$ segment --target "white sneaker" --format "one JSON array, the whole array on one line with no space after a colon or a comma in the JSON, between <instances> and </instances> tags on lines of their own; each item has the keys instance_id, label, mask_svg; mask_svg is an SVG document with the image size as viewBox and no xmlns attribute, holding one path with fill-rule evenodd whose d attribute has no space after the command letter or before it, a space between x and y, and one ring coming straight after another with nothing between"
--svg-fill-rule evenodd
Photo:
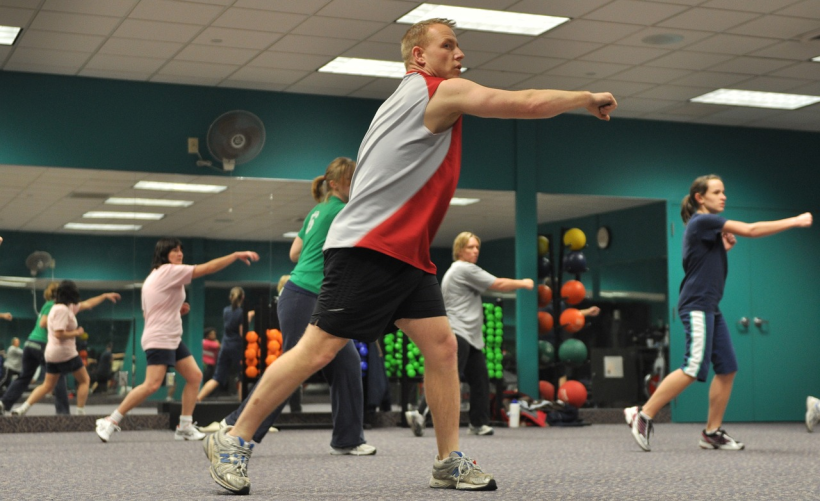
<instances>
[{"instance_id":1,"label":"white sneaker","mask_svg":"<svg viewBox=\"0 0 820 501\"><path fill-rule=\"evenodd\" d=\"M5 413L5 408L4 404L0 401L0 416L3 416Z\"/></svg>"},{"instance_id":2,"label":"white sneaker","mask_svg":"<svg viewBox=\"0 0 820 501\"><path fill-rule=\"evenodd\" d=\"M472 434L482 436L489 436L494 434L494 429L487 425L483 425L480 427L474 427L473 425L469 425L469 433Z\"/></svg>"},{"instance_id":3,"label":"white sneaker","mask_svg":"<svg viewBox=\"0 0 820 501\"><path fill-rule=\"evenodd\" d=\"M213 433L218 431L224 426L221 426L219 422L214 421L210 424L206 426L202 427L202 426L198 427L199 431L203 432L204 433Z\"/></svg>"},{"instance_id":4,"label":"white sneaker","mask_svg":"<svg viewBox=\"0 0 820 501\"><path fill-rule=\"evenodd\" d=\"M345 448L332 448L330 455L347 455L360 456L375 455L377 451L376 447L366 444L361 444L355 447Z\"/></svg>"},{"instance_id":5,"label":"white sneaker","mask_svg":"<svg viewBox=\"0 0 820 501\"><path fill-rule=\"evenodd\" d=\"M206 434L201 432L196 426L196 423L192 423L181 429L178 425L175 431L174 439L179 441L182 440L191 440L196 441L201 440L205 438Z\"/></svg>"},{"instance_id":6,"label":"white sneaker","mask_svg":"<svg viewBox=\"0 0 820 501\"><path fill-rule=\"evenodd\" d=\"M635 416L639 411L638 405L633 407L629 407L624 409L624 414L625 420L627 425L631 427L632 426L632 422Z\"/></svg>"},{"instance_id":7,"label":"white sneaker","mask_svg":"<svg viewBox=\"0 0 820 501\"><path fill-rule=\"evenodd\" d=\"M23 406L18 406L20 407L15 408L10 412L11 416L20 417L24 416L28 410L28 408Z\"/></svg>"},{"instance_id":8,"label":"white sneaker","mask_svg":"<svg viewBox=\"0 0 820 501\"><path fill-rule=\"evenodd\" d=\"M104 442L108 442L111 435L115 432L120 432L121 428L107 417L105 418L101 418L96 421L96 432L100 439Z\"/></svg>"},{"instance_id":9,"label":"white sneaker","mask_svg":"<svg viewBox=\"0 0 820 501\"><path fill-rule=\"evenodd\" d=\"M640 412L638 407L624 408L624 415L631 429L632 436L640 447L647 452L651 450L649 441L649 437L653 430L653 421Z\"/></svg>"},{"instance_id":10,"label":"white sneaker","mask_svg":"<svg viewBox=\"0 0 820 501\"><path fill-rule=\"evenodd\" d=\"M419 437L423 436L424 432L425 424L425 417L420 413L416 410L415 410L405 412L405 417L408 424L411 428L415 436Z\"/></svg>"},{"instance_id":11,"label":"white sneaker","mask_svg":"<svg viewBox=\"0 0 820 501\"><path fill-rule=\"evenodd\" d=\"M807 409L806 413L805 422L808 432L813 432L814 425L820 422L820 399L810 396L807 397L806 405Z\"/></svg>"}]
</instances>

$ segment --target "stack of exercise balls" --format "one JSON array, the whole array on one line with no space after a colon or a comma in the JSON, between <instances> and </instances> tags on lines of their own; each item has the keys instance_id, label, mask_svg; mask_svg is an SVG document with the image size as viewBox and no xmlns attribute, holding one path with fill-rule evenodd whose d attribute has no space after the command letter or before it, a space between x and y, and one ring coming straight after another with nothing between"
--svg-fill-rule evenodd
<instances>
[{"instance_id":1,"label":"stack of exercise balls","mask_svg":"<svg viewBox=\"0 0 820 501\"><path fill-rule=\"evenodd\" d=\"M548 277L552 275L552 265L548 257L549 249L549 239L543 235L539 235L537 241L537 252L538 256L537 269L537 274L539 279Z\"/></svg>"},{"instance_id":2,"label":"stack of exercise balls","mask_svg":"<svg viewBox=\"0 0 820 501\"><path fill-rule=\"evenodd\" d=\"M424 371L424 358L421 354L420 350L400 329L395 333L389 333L384 336L385 365L386 373L388 377L402 377L405 375L411 378L418 378L423 377Z\"/></svg>"},{"instance_id":3,"label":"stack of exercise balls","mask_svg":"<svg viewBox=\"0 0 820 501\"><path fill-rule=\"evenodd\" d=\"M499 380L503 379L503 367L502 363L503 357L502 345L503 341L503 310L501 306L490 303L484 303L484 323L482 327L482 333L484 337L485 344L484 351L489 379L494 379Z\"/></svg>"},{"instance_id":4,"label":"stack of exercise balls","mask_svg":"<svg viewBox=\"0 0 820 501\"><path fill-rule=\"evenodd\" d=\"M362 377L366 377L368 368L368 357L369 351L367 343L359 341L354 340L355 347L359 353L361 361L360 363L361 365Z\"/></svg>"},{"instance_id":5,"label":"stack of exercise balls","mask_svg":"<svg viewBox=\"0 0 820 501\"><path fill-rule=\"evenodd\" d=\"M250 331L246 333L245 338L247 342L245 352L245 376L250 379L254 379L258 378L261 372L259 369L259 358L261 355L261 351L258 343L259 343L260 338L255 331Z\"/></svg>"},{"instance_id":6,"label":"stack of exercise balls","mask_svg":"<svg viewBox=\"0 0 820 501\"><path fill-rule=\"evenodd\" d=\"M269 329L266 331L267 349L267 355L265 359L265 367L269 366L282 354L283 346L283 340L281 331L278 329Z\"/></svg>"},{"instance_id":7,"label":"stack of exercise balls","mask_svg":"<svg viewBox=\"0 0 820 501\"><path fill-rule=\"evenodd\" d=\"M564 256L563 263L563 271L576 274L588 271L586 258L581 250L586 246L586 237L582 230L577 228L573 228L566 231L563 238L564 245L571 250Z\"/></svg>"}]
</instances>

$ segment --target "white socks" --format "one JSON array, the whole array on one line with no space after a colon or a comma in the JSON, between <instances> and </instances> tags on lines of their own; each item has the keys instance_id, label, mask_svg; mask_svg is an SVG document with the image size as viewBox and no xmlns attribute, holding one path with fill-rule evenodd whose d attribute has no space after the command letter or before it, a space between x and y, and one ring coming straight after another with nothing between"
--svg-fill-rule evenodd
<instances>
[{"instance_id":1,"label":"white socks","mask_svg":"<svg viewBox=\"0 0 820 501\"><path fill-rule=\"evenodd\" d=\"M118 424L122 420L124 416L117 411L115 410L109 417L110 420L116 424Z\"/></svg>"},{"instance_id":2,"label":"white socks","mask_svg":"<svg viewBox=\"0 0 820 501\"><path fill-rule=\"evenodd\" d=\"M193 424L192 415L180 415L180 419L178 427L181 429L183 429Z\"/></svg>"},{"instance_id":3,"label":"white socks","mask_svg":"<svg viewBox=\"0 0 820 501\"><path fill-rule=\"evenodd\" d=\"M31 406L27 403L29 402L24 402L24 403L20 405L17 409L17 411L21 413L21 414L27 412L30 408Z\"/></svg>"},{"instance_id":4,"label":"white socks","mask_svg":"<svg viewBox=\"0 0 820 501\"><path fill-rule=\"evenodd\" d=\"M77 407L76 410L76 415L86 415L85 408L83 407Z\"/></svg>"}]
</instances>

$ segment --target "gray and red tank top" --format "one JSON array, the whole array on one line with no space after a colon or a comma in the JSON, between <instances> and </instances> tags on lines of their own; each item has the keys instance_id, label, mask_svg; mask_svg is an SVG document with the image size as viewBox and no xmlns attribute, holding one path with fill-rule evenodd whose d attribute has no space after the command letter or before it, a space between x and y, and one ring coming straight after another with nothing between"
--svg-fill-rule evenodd
<instances>
[{"instance_id":1,"label":"gray and red tank top","mask_svg":"<svg viewBox=\"0 0 820 501\"><path fill-rule=\"evenodd\" d=\"M461 117L446 131L434 135L424 126L424 114L429 101L443 79L412 71L405 75L397 90L379 108L359 149L356 169L351 183L350 200L331 225L324 249L357 247L371 249L390 256L435 275L436 269L430 258L431 243L445 215L457 185L461 161Z\"/></svg>"}]
</instances>

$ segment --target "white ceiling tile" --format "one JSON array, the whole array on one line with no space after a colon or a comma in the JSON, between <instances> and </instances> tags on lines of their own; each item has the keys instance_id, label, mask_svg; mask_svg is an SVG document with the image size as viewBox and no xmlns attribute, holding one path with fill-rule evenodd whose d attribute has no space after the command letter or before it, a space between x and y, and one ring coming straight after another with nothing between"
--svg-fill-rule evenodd
<instances>
[{"instance_id":1,"label":"white ceiling tile","mask_svg":"<svg viewBox=\"0 0 820 501\"><path fill-rule=\"evenodd\" d=\"M240 29L245 29L265 32L280 33L287 33L304 21L308 17L298 14L286 13L234 8L230 8L212 23L213 26Z\"/></svg>"},{"instance_id":2,"label":"white ceiling tile","mask_svg":"<svg viewBox=\"0 0 820 501\"><path fill-rule=\"evenodd\" d=\"M20 71L26 73L47 73L55 75L75 75L82 65L70 66L54 66L46 64L35 64L20 62L8 61L3 67L4 70L9 71Z\"/></svg>"},{"instance_id":3,"label":"white ceiling tile","mask_svg":"<svg viewBox=\"0 0 820 501\"><path fill-rule=\"evenodd\" d=\"M0 7L0 18L3 24L8 26L27 27L31 21L35 16L36 11L33 9L27 9L7 7Z\"/></svg>"},{"instance_id":4,"label":"white ceiling tile","mask_svg":"<svg viewBox=\"0 0 820 501\"><path fill-rule=\"evenodd\" d=\"M611 43L628 36L642 29L641 25L621 24L579 19L559 26L541 36L548 38L554 38L566 40L574 40L599 43Z\"/></svg>"},{"instance_id":5,"label":"white ceiling tile","mask_svg":"<svg viewBox=\"0 0 820 501\"><path fill-rule=\"evenodd\" d=\"M64 67L77 69L85 63L92 54L84 52L52 50L18 47L12 54L7 64L20 64L41 65L55 67Z\"/></svg>"},{"instance_id":6,"label":"white ceiling tile","mask_svg":"<svg viewBox=\"0 0 820 501\"><path fill-rule=\"evenodd\" d=\"M248 49L202 45L196 45L192 44L187 46L173 58L177 61L193 61L241 66L253 59L260 51L256 49Z\"/></svg>"},{"instance_id":7,"label":"white ceiling tile","mask_svg":"<svg viewBox=\"0 0 820 501\"><path fill-rule=\"evenodd\" d=\"M284 92L293 93L315 95L346 96L352 92L350 89L343 89L337 86L327 87L313 86L299 83L286 88Z\"/></svg>"},{"instance_id":8,"label":"white ceiling tile","mask_svg":"<svg viewBox=\"0 0 820 501\"><path fill-rule=\"evenodd\" d=\"M820 96L820 78L813 81L804 85L799 86L789 90L790 93ZM816 109L816 106L811 108Z\"/></svg>"},{"instance_id":9,"label":"white ceiling tile","mask_svg":"<svg viewBox=\"0 0 820 501\"><path fill-rule=\"evenodd\" d=\"M687 101L692 98L711 91L713 88L694 87L671 85L662 85L642 93L636 94L636 97L644 98L659 99L682 101Z\"/></svg>"},{"instance_id":10,"label":"white ceiling tile","mask_svg":"<svg viewBox=\"0 0 820 501\"><path fill-rule=\"evenodd\" d=\"M587 77L580 78L576 77L570 77L555 75L543 74L531 78L518 83L511 88L514 89L555 89L574 90L584 88L594 81L594 79ZM605 92L605 89L600 90Z\"/></svg>"},{"instance_id":11,"label":"white ceiling tile","mask_svg":"<svg viewBox=\"0 0 820 501\"><path fill-rule=\"evenodd\" d=\"M667 3L683 5L696 6L702 4L707 0L650 0L657 3Z\"/></svg>"},{"instance_id":12,"label":"white ceiling tile","mask_svg":"<svg viewBox=\"0 0 820 501\"><path fill-rule=\"evenodd\" d=\"M345 91L349 92L360 88L372 81L373 77L347 75L332 75L324 73L311 73L297 83L297 85L308 87L313 86L323 88L337 86L340 91Z\"/></svg>"},{"instance_id":13,"label":"white ceiling tile","mask_svg":"<svg viewBox=\"0 0 820 501\"><path fill-rule=\"evenodd\" d=\"M795 110L750 122L750 125L763 127L786 128L813 131L820 131L820 121L815 113L811 113L800 110Z\"/></svg>"},{"instance_id":14,"label":"white ceiling tile","mask_svg":"<svg viewBox=\"0 0 820 501\"><path fill-rule=\"evenodd\" d=\"M797 3L776 12L778 15L789 16L800 18L807 18L820 19L820 9L817 4L817 0L806 0Z\"/></svg>"},{"instance_id":15,"label":"white ceiling tile","mask_svg":"<svg viewBox=\"0 0 820 501\"><path fill-rule=\"evenodd\" d=\"M78 73L78 76L87 77L111 79L122 80L147 81L153 74L153 72L116 71L90 68L86 66Z\"/></svg>"},{"instance_id":16,"label":"white ceiling tile","mask_svg":"<svg viewBox=\"0 0 820 501\"><path fill-rule=\"evenodd\" d=\"M158 70L166 61L165 59L102 54L101 54L97 54L90 59L86 66L87 68L92 69L122 72L126 72L133 71L152 74Z\"/></svg>"},{"instance_id":17,"label":"white ceiling tile","mask_svg":"<svg viewBox=\"0 0 820 501\"><path fill-rule=\"evenodd\" d=\"M671 51L657 48L614 45L610 45L580 57L579 59L583 60L624 64L633 65L639 65L667 54Z\"/></svg>"},{"instance_id":18,"label":"white ceiling tile","mask_svg":"<svg viewBox=\"0 0 820 501\"><path fill-rule=\"evenodd\" d=\"M117 26L120 22L120 18L112 17L40 11L31 24L30 29L94 35L109 35Z\"/></svg>"},{"instance_id":19,"label":"white ceiling tile","mask_svg":"<svg viewBox=\"0 0 820 501\"><path fill-rule=\"evenodd\" d=\"M618 108L615 113L627 112L638 113L658 112L669 108L678 105L679 103L673 100L648 99L633 97L628 97L618 102Z\"/></svg>"},{"instance_id":20,"label":"white ceiling tile","mask_svg":"<svg viewBox=\"0 0 820 501\"><path fill-rule=\"evenodd\" d=\"M703 71L690 74L681 78L677 79L673 82L676 85L718 88L728 87L744 80L748 79L748 75L744 75L725 73L720 73Z\"/></svg>"},{"instance_id":21,"label":"white ceiling tile","mask_svg":"<svg viewBox=\"0 0 820 501\"><path fill-rule=\"evenodd\" d=\"M629 0L616 0L608 4L585 15L584 18L589 19L610 22L633 24L654 24L669 18L681 12L685 11L689 7L676 5L654 3L645 1Z\"/></svg>"},{"instance_id":22,"label":"white ceiling tile","mask_svg":"<svg viewBox=\"0 0 820 501\"><path fill-rule=\"evenodd\" d=\"M170 58L180 50L184 45L180 43L119 38L111 37L105 43L99 50L99 54L107 54L127 56L133 56L159 58Z\"/></svg>"},{"instance_id":23,"label":"white ceiling tile","mask_svg":"<svg viewBox=\"0 0 820 501\"><path fill-rule=\"evenodd\" d=\"M521 46L512 51L513 54L518 54L545 57L568 59L572 59L583 55L605 46L599 43L543 38L539 38L531 42Z\"/></svg>"},{"instance_id":24,"label":"white ceiling tile","mask_svg":"<svg viewBox=\"0 0 820 501\"><path fill-rule=\"evenodd\" d=\"M669 108L662 111L661 114L663 117L672 118L667 116L678 117L705 117L717 113L721 111L721 107L717 105L711 105L699 103L692 103L688 102L682 106Z\"/></svg>"},{"instance_id":25,"label":"white ceiling tile","mask_svg":"<svg viewBox=\"0 0 820 501\"><path fill-rule=\"evenodd\" d=\"M291 84L281 84L270 82L254 82L230 78L222 81L219 85L219 87L223 87L235 89L260 90L275 92L282 92Z\"/></svg>"},{"instance_id":26,"label":"white ceiling tile","mask_svg":"<svg viewBox=\"0 0 820 501\"><path fill-rule=\"evenodd\" d=\"M820 80L820 64L813 62L809 62L805 63L796 64L790 67L775 71L770 74L770 76L778 76L790 78L799 78L816 80Z\"/></svg>"},{"instance_id":27,"label":"white ceiling tile","mask_svg":"<svg viewBox=\"0 0 820 501\"><path fill-rule=\"evenodd\" d=\"M0 46L0 68L3 68L2 64L12 52L13 48L9 46Z\"/></svg>"},{"instance_id":28,"label":"white ceiling tile","mask_svg":"<svg viewBox=\"0 0 820 501\"><path fill-rule=\"evenodd\" d=\"M266 10L304 14L314 14L324 6L328 4L331 0L301 0L297 1L291 0L237 0L234 6L241 8Z\"/></svg>"},{"instance_id":29,"label":"white ceiling tile","mask_svg":"<svg viewBox=\"0 0 820 501\"><path fill-rule=\"evenodd\" d=\"M473 8L496 10L507 10L511 5L515 4L517 0L444 0L437 3L443 4L454 5Z\"/></svg>"},{"instance_id":30,"label":"white ceiling tile","mask_svg":"<svg viewBox=\"0 0 820 501\"><path fill-rule=\"evenodd\" d=\"M816 56L820 56L820 42L806 43L786 41L775 44L763 49L754 52L749 55L764 57L798 60L809 60ZM820 3L817 7L820 8Z\"/></svg>"},{"instance_id":31,"label":"white ceiling tile","mask_svg":"<svg viewBox=\"0 0 820 501\"><path fill-rule=\"evenodd\" d=\"M499 57L501 57L499 53L478 51L476 50L470 50L462 61L463 68L468 68L479 67Z\"/></svg>"},{"instance_id":32,"label":"white ceiling tile","mask_svg":"<svg viewBox=\"0 0 820 501\"><path fill-rule=\"evenodd\" d=\"M564 17L577 18L586 14L611 1L612 0L551 0L548 2L541 0L522 0L510 6L507 10L514 12L519 12Z\"/></svg>"},{"instance_id":33,"label":"white ceiling tile","mask_svg":"<svg viewBox=\"0 0 820 501\"><path fill-rule=\"evenodd\" d=\"M749 21L759 16L758 14L752 13L713 9L709 9L697 7L662 22L657 25L667 27L720 32Z\"/></svg>"},{"instance_id":34,"label":"white ceiling tile","mask_svg":"<svg viewBox=\"0 0 820 501\"><path fill-rule=\"evenodd\" d=\"M521 73L502 71L495 71L478 69L468 71L469 74L464 76L468 79L486 87L505 89L511 88L515 84L527 79L533 75L526 73Z\"/></svg>"},{"instance_id":35,"label":"white ceiling tile","mask_svg":"<svg viewBox=\"0 0 820 501\"><path fill-rule=\"evenodd\" d=\"M730 33L745 35L789 39L813 30L817 30L818 24L816 20L808 19L799 19L783 16L767 15L736 27L726 30Z\"/></svg>"},{"instance_id":36,"label":"white ceiling tile","mask_svg":"<svg viewBox=\"0 0 820 501\"><path fill-rule=\"evenodd\" d=\"M333 56L310 55L268 51L261 54L252 60L247 67L279 68L306 71L315 71L333 59Z\"/></svg>"},{"instance_id":37,"label":"white ceiling tile","mask_svg":"<svg viewBox=\"0 0 820 501\"><path fill-rule=\"evenodd\" d=\"M743 81L742 85L745 90L751 90L767 92L784 92L801 93L795 89L812 83L807 79L784 78L778 77L762 76Z\"/></svg>"},{"instance_id":38,"label":"white ceiling tile","mask_svg":"<svg viewBox=\"0 0 820 501\"><path fill-rule=\"evenodd\" d=\"M568 61L563 59L517 55L505 55L504 57L500 57L493 60L480 66L480 69L538 74Z\"/></svg>"},{"instance_id":39,"label":"white ceiling tile","mask_svg":"<svg viewBox=\"0 0 820 501\"><path fill-rule=\"evenodd\" d=\"M608 79L610 80L604 80L596 81L593 85L597 91L608 92L612 93L616 100L628 96L634 95L639 93L656 87L656 85L651 83L647 83L627 82L614 80Z\"/></svg>"},{"instance_id":40,"label":"white ceiling tile","mask_svg":"<svg viewBox=\"0 0 820 501\"><path fill-rule=\"evenodd\" d=\"M689 72L685 70L642 66L629 69L612 77L617 80L636 82L651 83L660 84L669 82L688 74Z\"/></svg>"},{"instance_id":41,"label":"white ceiling tile","mask_svg":"<svg viewBox=\"0 0 820 501\"><path fill-rule=\"evenodd\" d=\"M274 33L239 29L227 28L210 27L201 32L191 43L203 45L215 45L223 47L230 47L254 49L266 49L283 36L281 33ZM219 43L214 41L219 39Z\"/></svg>"},{"instance_id":42,"label":"white ceiling tile","mask_svg":"<svg viewBox=\"0 0 820 501\"><path fill-rule=\"evenodd\" d=\"M292 33L301 35L314 36L330 36L336 38L343 38L357 40L368 37L380 30L386 25L382 22L357 20L324 17L310 17L292 30Z\"/></svg>"},{"instance_id":43,"label":"white ceiling tile","mask_svg":"<svg viewBox=\"0 0 820 501\"><path fill-rule=\"evenodd\" d=\"M717 34L717 35L687 47L687 50L726 54L744 55L778 43L776 40L766 38L742 36L725 34Z\"/></svg>"},{"instance_id":44,"label":"white ceiling tile","mask_svg":"<svg viewBox=\"0 0 820 501\"><path fill-rule=\"evenodd\" d=\"M400 62L402 59L399 44L368 41L364 41L359 43L350 49L341 54L346 57L351 57L384 60Z\"/></svg>"},{"instance_id":45,"label":"white ceiling tile","mask_svg":"<svg viewBox=\"0 0 820 501\"><path fill-rule=\"evenodd\" d=\"M138 0L85 0L81 1L73 0L46 0L42 7L43 11L55 11L82 14L90 14L107 16L122 17L127 15L134 7L138 2Z\"/></svg>"},{"instance_id":46,"label":"white ceiling tile","mask_svg":"<svg viewBox=\"0 0 820 501\"><path fill-rule=\"evenodd\" d=\"M691 70L701 70L725 61L732 59L733 55L707 53L686 51L676 51L645 64L651 66Z\"/></svg>"},{"instance_id":47,"label":"white ceiling tile","mask_svg":"<svg viewBox=\"0 0 820 501\"><path fill-rule=\"evenodd\" d=\"M59 47L63 50L68 50L84 52L92 52L97 50L105 39L105 36L83 35L79 34L32 30L27 30L24 37L21 37L15 46L48 49Z\"/></svg>"},{"instance_id":48,"label":"white ceiling tile","mask_svg":"<svg viewBox=\"0 0 820 501\"><path fill-rule=\"evenodd\" d=\"M747 74L753 75L766 74L793 64L793 61L786 61L766 58L742 57L738 57L728 61L720 63L708 68L711 71Z\"/></svg>"},{"instance_id":49,"label":"white ceiling tile","mask_svg":"<svg viewBox=\"0 0 820 501\"><path fill-rule=\"evenodd\" d=\"M469 56L470 50L475 50L500 53L510 51L531 41L532 37L518 35L473 31L469 31L458 35L458 42L461 49Z\"/></svg>"},{"instance_id":50,"label":"white ceiling tile","mask_svg":"<svg viewBox=\"0 0 820 501\"><path fill-rule=\"evenodd\" d=\"M396 89L400 81L395 79L379 78L350 94L351 97L360 97L385 99L391 95Z\"/></svg>"},{"instance_id":51,"label":"white ceiling tile","mask_svg":"<svg viewBox=\"0 0 820 501\"><path fill-rule=\"evenodd\" d=\"M622 64L602 63L576 60L568 62L550 70L548 73L553 75L588 78L601 79L628 69L632 66Z\"/></svg>"},{"instance_id":52,"label":"white ceiling tile","mask_svg":"<svg viewBox=\"0 0 820 501\"><path fill-rule=\"evenodd\" d=\"M224 7L172 0L140 0L139 4L133 10L128 17L134 19L202 25L206 25L212 22L224 11Z\"/></svg>"},{"instance_id":53,"label":"white ceiling tile","mask_svg":"<svg viewBox=\"0 0 820 501\"><path fill-rule=\"evenodd\" d=\"M706 38L713 34L706 31L697 31L674 28L648 27L617 41L618 45L633 45L645 47L651 47L663 49L678 49L686 47ZM663 35L677 35L684 38L680 41L663 44L651 43L651 37L665 36Z\"/></svg>"},{"instance_id":54,"label":"white ceiling tile","mask_svg":"<svg viewBox=\"0 0 820 501\"><path fill-rule=\"evenodd\" d=\"M201 31L201 27L188 24L180 24L152 21L134 20L126 19L117 29L112 35L116 37L142 39L156 41L181 42L181 43L188 42L193 38Z\"/></svg>"},{"instance_id":55,"label":"white ceiling tile","mask_svg":"<svg viewBox=\"0 0 820 501\"><path fill-rule=\"evenodd\" d=\"M372 41L388 43L394 44L397 48L399 50L400 43L405 33L406 33L410 25L393 23L384 27L367 38L368 40Z\"/></svg>"},{"instance_id":56,"label":"white ceiling tile","mask_svg":"<svg viewBox=\"0 0 820 501\"><path fill-rule=\"evenodd\" d=\"M317 36L309 36L288 34L275 43L271 48L271 50L293 53L312 54L335 56L339 55L358 43L354 40L350 40Z\"/></svg>"},{"instance_id":57,"label":"white ceiling tile","mask_svg":"<svg viewBox=\"0 0 820 501\"><path fill-rule=\"evenodd\" d=\"M219 81L225 78L237 70L240 66L224 64L213 64L201 62L179 61L174 60L168 63L161 69L158 76L170 76L199 77L206 78L210 81Z\"/></svg>"},{"instance_id":58,"label":"white ceiling tile","mask_svg":"<svg viewBox=\"0 0 820 501\"><path fill-rule=\"evenodd\" d=\"M224 77L216 76L210 73L202 72L205 74L199 75L173 75L166 73L159 73L151 77L151 82L158 83L162 83L186 85L195 85L212 87L217 85L222 81Z\"/></svg>"},{"instance_id":59,"label":"white ceiling tile","mask_svg":"<svg viewBox=\"0 0 820 501\"><path fill-rule=\"evenodd\" d=\"M258 68L250 66L246 66L230 76L230 80L249 82L256 82L269 83L275 86L288 85L292 85L313 72L307 71L290 70L279 68Z\"/></svg>"},{"instance_id":60,"label":"white ceiling tile","mask_svg":"<svg viewBox=\"0 0 820 501\"><path fill-rule=\"evenodd\" d=\"M377 2L370 0L333 0L315 14L321 16L389 22L393 22L415 8L419 2L388 0L381 0Z\"/></svg>"},{"instance_id":61,"label":"white ceiling tile","mask_svg":"<svg viewBox=\"0 0 820 501\"><path fill-rule=\"evenodd\" d=\"M704 7L731 10L748 11L762 13L769 13L789 5L795 3L795 0L711 0L701 5Z\"/></svg>"}]
</instances>

